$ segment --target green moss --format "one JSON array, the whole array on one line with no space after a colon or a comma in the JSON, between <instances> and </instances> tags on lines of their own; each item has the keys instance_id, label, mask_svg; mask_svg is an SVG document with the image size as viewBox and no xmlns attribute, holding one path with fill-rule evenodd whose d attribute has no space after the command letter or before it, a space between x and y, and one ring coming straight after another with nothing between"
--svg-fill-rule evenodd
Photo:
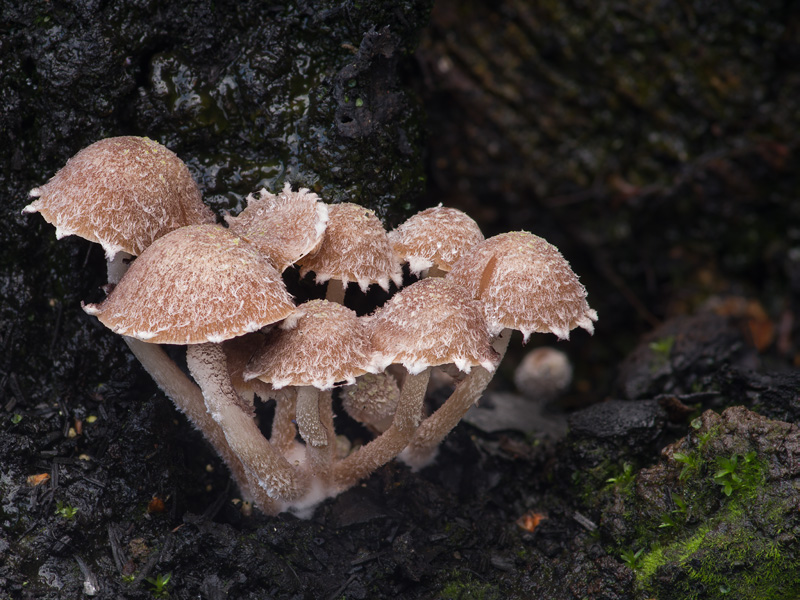
<instances>
[{"instance_id":1,"label":"green moss","mask_svg":"<svg viewBox=\"0 0 800 600\"><path fill-rule=\"evenodd\" d=\"M450 575L449 579L445 583L436 597L440 600L493 600L506 597L496 587L484 582L477 581L475 577L469 572L454 570Z\"/></svg>"},{"instance_id":2,"label":"green moss","mask_svg":"<svg viewBox=\"0 0 800 600\"><path fill-rule=\"evenodd\" d=\"M654 485L645 496L637 497L632 510L626 514L626 520L634 524L634 535L619 546L645 549L629 566L635 571L638 589L648 597L656 597L660 600L706 598L750 598L762 600L780 600L800 597L800 580L796 576L800 560L794 548L776 540L776 536L789 522L794 507L787 505L785 500L768 495L764 487L766 466L754 451L724 455L716 453L710 443L715 432L701 432L672 454L674 462L667 465L667 472L676 485L670 497L665 498Z\"/></svg>"},{"instance_id":3,"label":"green moss","mask_svg":"<svg viewBox=\"0 0 800 600\"><path fill-rule=\"evenodd\" d=\"M641 560L641 566L637 571L637 579L643 591L662 600L702 598L750 598L764 600L779 600L795 598L800 594L800 580L795 576L800 563L797 557L787 553L783 545L772 539L768 539L735 522L719 522L714 527L704 526L685 539L676 541L666 546L659 546L648 552Z\"/></svg>"},{"instance_id":4,"label":"green moss","mask_svg":"<svg viewBox=\"0 0 800 600\"><path fill-rule=\"evenodd\" d=\"M604 459L596 466L573 472L572 477L573 487L584 506L592 509L605 504L611 495L618 493L630 497L633 492L633 485L638 467L630 462L614 462Z\"/></svg>"},{"instance_id":5,"label":"green moss","mask_svg":"<svg viewBox=\"0 0 800 600\"><path fill-rule=\"evenodd\" d=\"M652 352L654 356L651 365L651 369L654 371L660 369L668 362L675 340L675 336L668 336L655 341L654 341L649 344L649 348Z\"/></svg>"}]
</instances>

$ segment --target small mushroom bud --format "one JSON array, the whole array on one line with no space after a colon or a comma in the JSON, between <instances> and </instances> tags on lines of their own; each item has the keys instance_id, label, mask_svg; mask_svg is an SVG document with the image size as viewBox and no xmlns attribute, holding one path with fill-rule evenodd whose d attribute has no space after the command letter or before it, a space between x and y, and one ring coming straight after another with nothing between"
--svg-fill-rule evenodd
<instances>
[{"instance_id":1,"label":"small mushroom bud","mask_svg":"<svg viewBox=\"0 0 800 600\"><path fill-rule=\"evenodd\" d=\"M528 352L514 371L513 379L518 391L523 395L531 399L541 402L546 402L553 399L566 389L571 383L573 370L569 359L565 353L556 349L548 347L541 347Z\"/></svg>"}]
</instances>

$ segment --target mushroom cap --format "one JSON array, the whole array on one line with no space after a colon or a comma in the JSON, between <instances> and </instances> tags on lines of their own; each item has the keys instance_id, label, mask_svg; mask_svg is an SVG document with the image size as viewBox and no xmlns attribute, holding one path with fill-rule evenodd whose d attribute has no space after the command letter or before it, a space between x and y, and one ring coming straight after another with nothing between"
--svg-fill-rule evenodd
<instances>
[{"instance_id":1,"label":"mushroom cap","mask_svg":"<svg viewBox=\"0 0 800 600\"><path fill-rule=\"evenodd\" d=\"M280 194L275 195L264 189L257 193L248 195L246 208L236 217L226 216L225 220L233 231L245 237L272 261L276 268L281 272L301 258L319 247L328 221L328 206L320 201L317 195L304 188L294 193L288 181Z\"/></svg>"},{"instance_id":2,"label":"mushroom cap","mask_svg":"<svg viewBox=\"0 0 800 600\"><path fill-rule=\"evenodd\" d=\"M383 432L391 426L401 393L395 378L388 373L384 372L375 374L367 373L357 378L355 384L351 386L344 387L340 393L343 408L352 418L373 428L378 431Z\"/></svg>"},{"instance_id":3,"label":"mushroom cap","mask_svg":"<svg viewBox=\"0 0 800 600\"><path fill-rule=\"evenodd\" d=\"M429 278L416 282L400 291L369 318L372 343L377 354L376 363L383 368L392 363L400 363L412 374L419 373L427 367L453 363L461 370L467 372L474 366L480 365L492 372L499 361L499 355L492 349L485 321L479 303L472 299L467 290L443 278Z\"/></svg>"},{"instance_id":4,"label":"mushroom cap","mask_svg":"<svg viewBox=\"0 0 800 600\"><path fill-rule=\"evenodd\" d=\"M174 229L189 225L216 222L213 213L202 201L200 191L184 162L174 153L159 143L145 137L124 136L100 140L78 152L47 183L29 192L36 200L24 208L23 212L39 212L47 221L55 226L58 239L68 235L76 235L101 244L109 260L121 251L137 256L155 240Z\"/></svg>"},{"instance_id":5,"label":"mushroom cap","mask_svg":"<svg viewBox=\"0 0 800 600\"><path fill-rule=\"evenodd\" d=\"M454 263L468 250L485 238L476 222L465 213L457 209L439 206L423 210L410 218L388 234L394 251L403 260L408 262L411 272L417 275L435 265L442 271L447 272L451 270Z\"/></svg>"},{"instance_id":6,"label":"mushroom cap","mask_svg":"<svg viewBox=\"0 0 800 600\"><path fill-rule=\"evenodd\" d=\"M265 256L221 225L195 225L178 229L158 239L137 258L103 303L86 305L83 309L117 333L153 343L190 344L221 341L257 330L290 315L295 307L279 274Z\"/></svg>"},{"instance_id":7,"label":"mushroom cap","mask_svg":"<svg viewBox=\"0 0 800 600\"><path fill-rule=\"evenodd\" d=\"M553 333L561 339L568 339L571 328L580 327L593 334L597 313L590 308L586 300L586 290L556 247L539 237L523 230L497 235L478 244L456 263L446 278L467 288L474 298L480 299L490 333L497 336L505 327L522 331L526 342L532 332Z\"/></svg>"},{"instance_id":8,"label":"mushroom cap","mask_svg":"<svg viewBox=\"0 0 800 600\"><path fill-rule=\"evenodd\" d=\"M338 382L354 383L356 377L369 371L374 372L372 350L367 329L355 312L339 304L323 300L312 300L298 306L291 315L269 334L266 344L254 355L244 372L245 381L256 378L269 383L277 390L285 386L312 386L322 390L330 389Z\"/></svg>"},{"instance_id":9,"label":"mushroom cap","mask_svg":"<svg viewBox=\"0 0 800 600\"><path fill-rule=\"evenodd\" d=\"M402 268L393 252L385 230L381 222L372 210L353 203L342 203L329 206L329 222L319 249L300 260L302 277L312 270L315 274L317 283L323 283L331 279L341 280L345 286L351 281L356 281L363 292L374 282L388 292L390 280L399 287L402 283Z\"/></svg>"}]
</instances>

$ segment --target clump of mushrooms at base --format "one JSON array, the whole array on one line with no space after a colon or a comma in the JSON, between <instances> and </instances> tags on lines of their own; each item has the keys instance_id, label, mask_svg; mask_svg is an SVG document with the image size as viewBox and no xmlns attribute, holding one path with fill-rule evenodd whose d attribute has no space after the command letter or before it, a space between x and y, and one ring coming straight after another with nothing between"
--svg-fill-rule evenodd
<instances>
[{"instance_id":1,"label":"clump of mushrooms at base","mask_svg":"<svg viewBox=\"0 0 800 600\"><path fill-rule=\"evenodd\" d=\"M158 385L206 438L226 463L245 498L269 515L288 510L307 515L318 502L346 490L395 457L418 469L434 461L439 444L480 397L506 351L511 331L551 333L564 340L578 326L591 333L597 316L586 301L586 291L558 250L540 237L520 230L485 239L476 223L461 211L440 206L421 211L388 234L374 212L355 203L326 204L306 188L294 192L288 182L276 195L266 190L248 196L246 209L220 224L202 201L201 194L185 165L174 153L151 139L128 136L101 140L79 152L50 181L30 193L35 199L23 212L38 212L56 227L57 237L75 234L102 245L108 260L108 295L101 303L84 305L84 310L122 337ZM435 367L458 373L454 393L430 415L424 404L430 373ZM291 297L281 273L295 267L327 287L326 300ZM340 394L343 409L375 437L357 448L337 433L333 394ZM370 314L360 316L346 305L347 295L364 294L372 284L394 293ZM263 434L255 417L256 399L275 402L270 434ZM185 346L189 376L170 359L161 344ZM402 288L402 263L419 279Z\"/></svg>"}]
</instances>

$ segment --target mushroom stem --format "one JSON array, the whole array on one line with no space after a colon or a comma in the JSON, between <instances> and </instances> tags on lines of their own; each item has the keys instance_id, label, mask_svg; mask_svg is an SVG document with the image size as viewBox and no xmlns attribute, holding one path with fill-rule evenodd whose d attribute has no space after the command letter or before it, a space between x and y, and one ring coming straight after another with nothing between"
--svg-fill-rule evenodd
<instances>
[{"instance_id":1,"label":"mushroom stem","mask_svg":"<svg viewBox=\"0 0 800 600\"><path fill-rule=\"evenodd\" d=\"M334 480L340 491L348 488L397 456L407 445L417 430L421 417L424 398L430 376L430 367L417 374L408 374L405 379L391 426L378 437L337 463L334 469Z\"/></svg>"},{"instance_id":2,"label":"mushroom stem","mask_svg":"<svg viewBox=\"0 0 800 600\"><path fill-rule=\"evenodd\" d=\"M326 300L332 302L342 305L344 304L347 286L343 281L336 279L329 279L326 290Z\"/></svg>"},{"instance_id":3,"label":"mushroom stem","mask_svg":"<svg viewBox=\"0 0 800 600\"><path fill-rule=\"evenodd\" d=\"M118 251L113 258L107 260L107 279L109 284L116 285L128 269L129 264L133 257L130 253L123 251Z\"/></svg>"},{"instance_id":4,"label":"mushroom stem","mask_svg":"<svg viewBox=\"0 0 800 600\"><path fill-rule=\"evenodd\" d=\"M296 418L300 434L307 444L316 447L324 446L328 444L328 434L320 419L320 413L319 408L320 402L320 398L319 390L312 386L298 386L296 394Z\"/></svg>"},{"instance_id":5,"label":"mushroom stem","mask_svg":"<svg viewBox=\"0 0 800 600\"><path fill-rule=\"evenodd\" d=\"M261 434L250 412L244 410L244 402L239 398L230 381L224 353L220 345L212 343L188 345L187 352L187 361L190 371L201 387L207 408L214 420L220 425L231 448L241 461L252 487L261 486L271 498L286 501L296 500L306 492L308 484L302 473L290 464Z\"/></svg>"},{"instance_id":6,"label":"mushroom stem","mask_svg":"<svg viewBox=\"0 0 800 600\"><path fill-rule=\"evenodd\" d=\"M295 424L296 404L296 390L293 388L284 388L286 389L272 391L271 395L275 400L276 404L271 431L270 442L281 454L286 455L294 446L297 433L297 428Z\"/></svg>"},{"instance_id":7,"label":"mushroom stem","mask_svg":"<svg viewBox=\"0 0 800 600\"><path fill-rule=\"evenodd\" d=\"M334 461L335 441L331 391L318 391L317 398L319 423L322 427L326 437L325 445L306 444L306 463L311 474L314 479L323 483L326 487L331 477L331 469Z\"/></svg>"},{"instance_id":8,"label":"mushroom stem","mask_svg":"<svg viewBox=\"0 0 800 600\"><path fill-rule=\"evenodd\" d=\"M197 429L201 431L227 465L246 500L252 500L267 514L277 513L277 505L258 486L253 487L249 485L244 466L228 444L224 433L220 426L206 410L201 390L180 370L159 345L146 343L127 336L122 337L134 355L160 388Z\"/></svg>"},{"instance_id":9,"label":"mushroom stem","mask_svg":"<svg viewBox=\"0 0 800 600\"><path fill-rule=\"evenodd\" d=\"M475 366L456 387L451 395L440 408L422 422L400 458L416 471L430 464L436 456L438 446L479 398L494 375L482 366ZM506 352L512 331L506 327L494 340L492 345L499 355L501 361Z\"/></svg>"}]
</instances>

